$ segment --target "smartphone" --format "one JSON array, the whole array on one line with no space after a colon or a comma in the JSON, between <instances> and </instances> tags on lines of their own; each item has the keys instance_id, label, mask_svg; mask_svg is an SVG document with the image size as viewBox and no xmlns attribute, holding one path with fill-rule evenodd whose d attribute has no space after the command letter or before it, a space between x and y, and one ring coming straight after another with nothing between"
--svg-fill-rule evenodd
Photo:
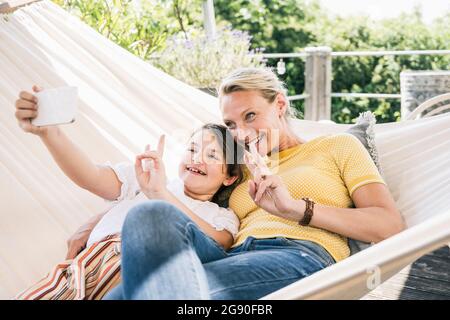
<instances>
[{"instance_id":1,"label":"smartphone","mask_svg":"<svg viewBox=\"0 0 450 320\"><path fill-rule=\"evenodd\" d=\"M38 100L37 104L38 108L38 116L31 121L32 124L36 126L46 126L63 124L74 123L77 110L78 98L78 91L77 87L69 86L53 88L46 89L35 94Z\"/></svg>"}]
</instances>

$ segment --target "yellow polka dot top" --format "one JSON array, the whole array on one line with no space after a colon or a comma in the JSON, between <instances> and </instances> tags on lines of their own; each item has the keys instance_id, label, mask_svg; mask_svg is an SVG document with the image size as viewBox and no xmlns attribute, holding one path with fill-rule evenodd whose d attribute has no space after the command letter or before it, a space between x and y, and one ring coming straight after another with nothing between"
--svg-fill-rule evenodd
<instances>
[{"instance_id":1,"label":"yellow polka dot top","mask_svg":"<svg viewBox=\"0 0 450 320\"><path fill-rule=\"evenodd\" d=\"M343 208L353 207L351 195L359 187L371 183L385 183L379 173L368 152L356 137L349 134L344 133L333 135L321 136L310 141L271 155L268 159L267 164L274 174L278 174L285 184L293 198L298 199L308 197L312 199L318 204L334 207ZM249 174L246 170L246 178L233 192L230 198L230 207L239 217L241 224L233 247L242 244L247 237L251 236L258 239L264 238L283 237L294 239L312 241L322 246L331 254L335 261L339 261L349 256L350 252L346 238L329 231L309 226L300 226L298 222L285 219L268 213L254 204L248 193L248 180Z\"/></svg>"}]
</instances>

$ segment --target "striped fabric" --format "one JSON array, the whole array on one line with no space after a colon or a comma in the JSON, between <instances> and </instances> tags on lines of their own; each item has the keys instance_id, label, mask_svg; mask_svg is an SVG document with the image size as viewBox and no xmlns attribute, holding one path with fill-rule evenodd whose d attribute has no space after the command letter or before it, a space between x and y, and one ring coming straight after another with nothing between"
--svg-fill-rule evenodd
<instances>
[{"instance_id":1,"label":"striped fabric","mask_svg":"<svg viewBox=\"0 0 450 320\"><path fill-rule=\"evenodd\" d=\"M119 234L114 234L107 237L93 244L78 254L76 258L72 260L67 260L59 264L44 278L34 285L17 295L14 299L19 300L99 300L120 282L120 249L121 239Z\"/></svg>"}]
</instances>

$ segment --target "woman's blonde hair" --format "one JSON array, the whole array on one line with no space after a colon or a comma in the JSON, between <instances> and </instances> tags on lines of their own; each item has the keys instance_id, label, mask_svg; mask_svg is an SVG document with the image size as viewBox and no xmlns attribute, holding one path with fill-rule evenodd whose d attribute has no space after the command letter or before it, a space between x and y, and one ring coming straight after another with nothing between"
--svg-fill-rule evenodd
<instances>
[{"instance_id":1,"label":"woman's blonde hair","mask_svg":"<svg viewBox=\"0 0 450 320\"><path fill-rule=\"evenodd\" d=\"M280 80L272 69L260 67L261 68L240 68L233 71L223 79L218 89L219 98L230 93L240 91L249 91L253 90L257 91L270 103L274 102L279 93L283 94L286 98L287 103L287 107L285 115L286 119L296 118L296 114L295 109L292 108L287 97L287 90L284 83Z\"/></svg>"}]
</instances>

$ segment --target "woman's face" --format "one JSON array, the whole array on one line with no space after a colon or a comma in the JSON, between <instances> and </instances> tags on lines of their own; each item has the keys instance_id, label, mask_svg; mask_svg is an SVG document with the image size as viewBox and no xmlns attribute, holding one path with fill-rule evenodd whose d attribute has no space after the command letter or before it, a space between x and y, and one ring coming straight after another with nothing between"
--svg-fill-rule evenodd
<instances>
[{"instance_id":1,"label":"woman's face","mask_svg":"<svg viewBox=\"0 0 450 320\"><path fill-rule=\"evenodd\" d=\"M250 143L254 143L259 153L264 156L279 148L280 140L283 136L285 129L282 120L286 111L286 102L284 96L279 94L273 103L271 103L261 96L260 92L254 91L237 91L221 97L220 104L224 123L229 129L238 143L243 144L247 150Z\"/></svg>"},{"instance_id":2,"label":"woman's face","mask_svg":"<svg viewBox=\"0 0 450 320\"><path fill-rule=\"evenodd\" d=\"M199 195L214 195L223 184L230 185L235 181L237 177L229 177L226 171L225 159L223 153L222 147L219 143L215 134L207 130L201 130L193 135L188 143L182 160L179 166L179 177L183 180L185 188L188 192Z\"/></svg>"}]
</instances>

